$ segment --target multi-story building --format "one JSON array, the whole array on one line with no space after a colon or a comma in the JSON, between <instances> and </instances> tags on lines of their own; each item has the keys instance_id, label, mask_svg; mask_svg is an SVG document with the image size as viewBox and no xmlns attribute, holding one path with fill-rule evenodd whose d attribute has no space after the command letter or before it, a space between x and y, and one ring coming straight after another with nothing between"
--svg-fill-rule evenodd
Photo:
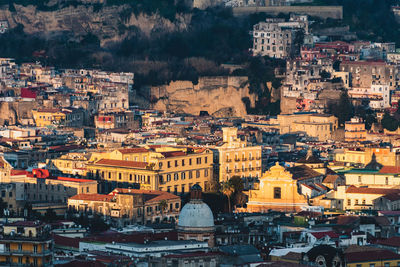
<instances>
[{"instance_id":1,"label":"multi-story building","mask_svg":"<svg viewBox=\"0 0 400 267\"><path fill-rule=\"evenodd\" d=\"M67 108L69 109L55 109L41 108L43 109L34 110L32 111L33 117L37 127L45 127L53 125L56 126L60 125L72 127L81 127L84 122L84 113L83 109Z\"/></svg>"},{"instance_id":2,"label":"multi-story building","mask_svg":"<svg viewBox=\"0 0 400 267\"><path fill-rule=\"evenodd\" d=\"M391 92L389 86L390 85L380 84L374 84L369 88L353 87L350 91L349 89L348 93L351 98L360 99L368 99L369 101L369 106L374 109L380 109L389 108L391 105Z\"/></svg>"},{"instance_id":3,"label":"multi-story building","mask_svg":"<svg viewBox=\"0 0 400 267\"><path fill-rule=\"evenodd\" d=\"M390 90L395 90L399 84L398 73L398 66L389 64L383 61L363 61L343 61L340 65L340 70L348 72L351 74L351 86L357 88L371 88L371 85L388 85Z\"/></svg>"},{"instance_id":4,"label":"multi-story building","mask_svg":"<svg viewBox=\"0 0 400 267\"><path fill-rule=\"evenodd\" d=\"M118 128L129 129L135 129L139 127L138 121L134 121L134 112L130 111L125 111L113 112L107 111L109 112L102 112L99 114L95 116L95 124L96 128L101 129L114 129Z\"/></svg>"},{"instance_id":5,"label":"multi-story building","mask_svg":"<svg viewBox=\"0 0 400 267\"><path fill-rule=\"evenodd\" d=\"M195 184L198 184L209 191L213 181L213 170L212 153L210 149L202 148L182 147L160 146L149 146L149 149L142 148L122 149L96 156L96 161L86 165L91 176L106 181L111 182L113 185L104 191L109 191L117 187L123 187L132 186L136 188L167 191L167 192L182 193L189 192L189 188Z\"/></svg>"},{"instance_id":6,"label":"multi-story building","mask_svg":"<svg viewBox=\"0 0 400 267\"><path fill-rule=\"evenodd\" d=\"M71 211L79 212L83 212L87 214L99 214L106 217L118 219L125 219L128 221L142 224L146 223L168 221L174 221L178 218L181 205L180 197L170 193L161 191L128 189L117 188L108 195L94 194L79 194L68 199L68 206Z\"/></svg>"},{"instance_id":7,"label":"multi-story building","mask_svg":"<svg viewBox=\"0 0 400 267\"><path fill-rule=\"evenodd\" d=\"M345 141L349 142L358 141L365 141L366 139L366 133L365 124L362 120L361 118L353 118L349 121L345 122Z\"/></svg>"},{"instance_id":8,"label":"multi-story building","mask_svg":"<svg viewBox=\"0 0 400 267\"><path fill-rule=\"evenodd\" d=\"M20 204L18 213L24 212L21 210L26 202L33 203L57 203L66 204L68 198L80 193L97 193L97 181L93 180L72 178L68 177L57 177L51 176L48 170L40 169L35 169L31 172L16 170L10 170L9 178L5 183L11 183L16 185L15 200Z\"/></svg>"},{"instance_id":9,"label":"multi-story building","mask_svg":"<svg viewBox=\"0 0 400 267\"><path fill-rule=\"evenodd\" d=\"M3 234L0 240L0 262L8 266L53 266L52 262L53 252L52 253L53 243L44 223L37 221L17 221L17 222L6 224L3 228Z\"/></svg>"},{"instance_id":10,"label":"multi-story building","mask_svg":"<svg viewBox=\"0 0 400 267\"><path fill-rule=\"evenodd\" d=\"M81 153L69 153L58 158L52 159L46 159L46 168L53 174L57 175L61 175L65 174L72 175L86 176L86 165L89 159L89 155Z\"/></svg>"},{"instance_id":11,"label":"multi-story building","mask_svg":"<svg viewBox=\"0 0 400 267\"><path fill-rule=\"evenodd\" d=\"M218 178L220 182L228 180L234 176L238 176L244 178L254 178L261 177L262 167L261 150L261 146L252 146L249 142L240 140L237 135L237 128L223 128L223 145L214 147L214 161L219 172L219 176Z\"/></svg>"},{"instance_id":12,"label":"multi-story building","mask_svg":"<svg viewBox=\"0 0 400 267\"><path fill-rule=\"evenodd\" d=\"M275 58L286 58L293 55L295 52L294 38L295 40L296 33L299 29L304 28L304 23L298 22L285 22L284 19L266 19L266 21L258 23L253 26L253 55L267 56Z\"/></svg>"},{"instance_id":13,"label":"multi-story building","mask_svg":"<svg viewBox=\"0 0 400 267\"><path fill-rule=\"evenodd\" d=\"M320 141L325 141L331 139L333 133L338 127L338 120L335 116L327 114L308 113L304 113L292 114L282 114L278 115L276 119L270 119L271 123L280 129L280 134L299 132L303 132L309 136L309 137L313 137Z\"/></svg>"},{"instance_id":14,"label":"multi-story building","mask_svg":"<svg viewBox=\"0 0 400 267\"><path fill-rule=\"evenodd\" d=\"M364 166L366 165L375 157L376 161L386 166L398 166L398 158L396 152L391 150L390 148L371 148L368 147L364 148L352 148L340 150L335 151L334 159L337 162L348 164Z\"/></svg>"}]
</instances>

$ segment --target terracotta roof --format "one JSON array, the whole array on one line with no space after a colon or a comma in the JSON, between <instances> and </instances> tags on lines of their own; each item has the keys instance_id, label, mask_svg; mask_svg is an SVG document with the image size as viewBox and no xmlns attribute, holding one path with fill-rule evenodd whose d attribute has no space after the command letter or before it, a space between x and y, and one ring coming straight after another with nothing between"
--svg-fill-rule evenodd
<instances>
[{"instance_id":1,"label":"terracotta roof","mask_svg":"<svg viewBox=\"0 0 400 267\"><path fill-rule=\"evenodd\" d=\"M396 260L400 259L400 255L396 253L389 250L377 250L373 252L369 251L356 252L346 253L345 256L345 261L348 263L376 261L389 260Z\"/></svg>"},{"instance_id":2,"label":"terracotta roof","mask_svg":"<svg viewBox=\"0 0 400 267\"><path fill-rule=\"evenodd\" d=\"M383 166L379 171L379 173L392 174L400 174L400 167L396 166Z\"/></svg>"},{"instance_id":3,"label":"terracotta roof","mask_svg":"<svg viewBox=\"0 0 400 267\"><path fill-rule=\"evenodd\" d=\"M378 239L375 243L380 245L394 247L400 247L400 237L396 236L385 239Z\"/></svg>"},{"instance_id":4,"label":"terracotta roof","mask_svg":"<svg viewBox=\"0 0 400 267\"><path fill-rule=\"evenodd\" d=\"M322 176L322 174L316 171L305 165L299 165L301 166L297 166L289 168L288 167L288 171L292 174L292 178L296 180L303 180L320 176Z\"/></svg>"},{"instance_id":5,"label":"terracotta roof","mask_svg":"<svg viewBox=\"0 0 400 267\"><path fill-rule=\"evenodd\" d=\"M339 175L334 175L331 174L327 175L323 181L323 183L332 183L336 182L336 181L339 177Z\"/></svg>"},{"instance_id":6,"label":"terracotta roof","mask_svg":"<svg viewBox=\"0 0 400 267\"><path fill-rule=\"evenodd\" d=\"M92 182L97 182L96 180L84 179L75 178L69 177L57 177L57 180L66 181L81 183Z\"/></svg>"},{"instance_id":7,"label":"terracotta roof","mask_svg":"<svg viewBox=\"0 0 400 267\"><path fill-rule=\"evenodd\" d=\"M117 188L112 192L109 194L111 195L115 193L126 194L142 194L146 203L150 203L159 202L162 200L167 200L180 199L180 197L168 192L162 191L151 190L133 189L119 188Z\"/></svg>"},{"instance_id":8,"label":"terracotta roof","mask_svg":"<svg viewBox=\"0 0 400 267\"><path fill-rule=\"evenodd\" d=\"M400 193L400 189L394 189L378 188L360 187L356 187L352 185L351 186L347 188L346 193L368 194L372 194L385 195L395 193Z\"/></svg>"},{"instance_id":9,"label":"terracotta roof","mask_svg":"<svg viewBox=\"0 0 400 267\"><path fill-rule=\"evenodd\" d=\"M68 199L75 200L80 200L97 201L106 201L108 202L112 200L113 198L113 196L112 195L94 194L80 194L73 196Z\"/></svg>"},{"instance_id":10,"label":"terracotta roof","mask_svg":"<svg viewBox=\"0 0 400 267\"><path fill-rule=\"evenodd\" d=\"M149 151L148 149L139 147L137 148L129 148L119 149L118 151L123 154L138 153L144 153Z\"/></svg>"},{"instance_id":11,"label":"terracotta roof","mask_svg":"<svg viewBox=\"0 0 400 267\"><path fill-rule=\"evenodd\" d=\"M28 174L28 171L24 170L20 170L12 169L10 173L11 176L24 175Z\"/></svg>"},{"instance_id":12,"label":"terracotta roof","mask_svg":"<svg viewBox=\"0 0 400 267\"><path fill-rule=\"evenodd\" d=\"M37 227L44 226L45 224L45 223L38 221L16 221L18 222L13 222L6 225L7 226L14 226L31 227Z\"/></svg>"},{"instance_id":13,"label":"terracotta roof","mask_svg":"<svg viewBox=\"0 0 400 267\"><path fill-rule=\"evenodd\" d=\"M320 239L326 236L329 236L331 238L339 238L340 235L332 231L328 231L324 232L314 232L310 234L312 235L318 239Z\"/></svg>"},{"instance_id":14,"label":"terracotta roof","mask_svg":"<svg viewBox=\"0 0 400 267\"><path fill-rule=\"evenodd\" d=\"M136 168L144 169L149 165L145 162L128 161L120 160L105 159L101 159L96 162L95 163L95 164L100 165L104 165L121 167Z\"/></svg>"},{"instance_id":15,"label":"terracotta roof","mask_svg":"<svg viewBox=\"0 0 400 267\"><path fill-rule=\"evenodd\" d=\"M336 224L341 225L346 225L346 226L354 223L361 219L360 218L359 216L354 216L340 215L337 219L337 220Z\"/></svg>"},{"instance_id":16,"label":"terracotta roof","mask_svg":"<svg viewBox=\"0 0 400 267\"><path fill-rule=\"evenodd\" d=\"M295 163L311 164L316 164L323 163L323 161L322 161L317 157L313 155L309 156L307 156L300 159Z\"/></svg>"}]
</instances>

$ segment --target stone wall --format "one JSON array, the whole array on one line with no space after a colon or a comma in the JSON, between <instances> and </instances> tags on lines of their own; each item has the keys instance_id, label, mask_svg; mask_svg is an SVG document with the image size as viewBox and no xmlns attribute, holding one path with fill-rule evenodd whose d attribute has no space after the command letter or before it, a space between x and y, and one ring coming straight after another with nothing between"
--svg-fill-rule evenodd
<instances>
[{"instance_id":1,"label":"stone wall","mask_svg":"<svg viewBox=\"0 0 400 267\"><path fill-rule=\"evenodd\" d=\"M265 13L273 15L277 15L280 13L295 13L306 14L311 16L315 16L323 18L343 19L343 6L268 6L262 7L239 7L233 8L233 12L235 16L247 15L255 13Z\"/></svg>"},{"instance_id":2,"label":"stone wall","mask_svg":"<svg viewBox=\"0 0 400 267\"><path fill-rule=\"evenodd\" d=\"M0 102L0 126L3 126L5 123L9 125L22 124L26 124L33 123L33 119L32 110L33 109L37 108L37 103L34 101L22 101L20 102Z\"/></svg>"},{"instance_id":3,"label":"stone wall","mask_svg":"<svg viewBox=\"0 0 400 267\"><path fill-rule=\"evenodd\" d=\"M220 76L218 77L205 77L199 78L198 84L194 84L190 81L172 81L168 85L156 86L150 88L150 99L152 99L152 108L163 111L171 111L181 113L187 113L197 115L202 111L207 111L208 113L218 117L229 116L243 116L247 114L245 105L241 99L248 97L250 101L251 106L254 107L256 99L255 94L250 94L247 81L247 77L236 77Z\"/></svg>"}]
</instances>

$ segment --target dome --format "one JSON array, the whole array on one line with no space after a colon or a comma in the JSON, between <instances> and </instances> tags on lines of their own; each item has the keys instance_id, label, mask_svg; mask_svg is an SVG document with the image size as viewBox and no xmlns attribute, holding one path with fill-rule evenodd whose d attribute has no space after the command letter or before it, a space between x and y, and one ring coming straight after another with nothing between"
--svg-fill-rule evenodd
<instances>
[{"instance_id":1,"label":"dome","mask_svg":"<svg viewBox=\"0 0 400 267\"><path fill-rule=\"evenodd\" d=\"M211 210L208 205L201 201L194 202L192 201L183 206L179 216L178 228L214 228L214 218Z\"/></svg>"}]
</instances>

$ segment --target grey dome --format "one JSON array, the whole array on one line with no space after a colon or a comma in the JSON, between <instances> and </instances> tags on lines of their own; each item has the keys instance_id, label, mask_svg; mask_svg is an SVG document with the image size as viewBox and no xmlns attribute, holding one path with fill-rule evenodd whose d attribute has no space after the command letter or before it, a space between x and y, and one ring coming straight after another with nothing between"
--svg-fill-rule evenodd
<instances>
[{"instance_id":1,"label":"grey dome","mask_svg":"<svg viewBox=\"0 0 400 267\"><path fill-rule=\"evenodd\" d=\"M179 217L178 227L197 228L205 228L214 227L214 218L211 210L208 205L201 201L197 202L192 202L192 201L183 206L181 211Z\"/></svg>"}]
</instances>

